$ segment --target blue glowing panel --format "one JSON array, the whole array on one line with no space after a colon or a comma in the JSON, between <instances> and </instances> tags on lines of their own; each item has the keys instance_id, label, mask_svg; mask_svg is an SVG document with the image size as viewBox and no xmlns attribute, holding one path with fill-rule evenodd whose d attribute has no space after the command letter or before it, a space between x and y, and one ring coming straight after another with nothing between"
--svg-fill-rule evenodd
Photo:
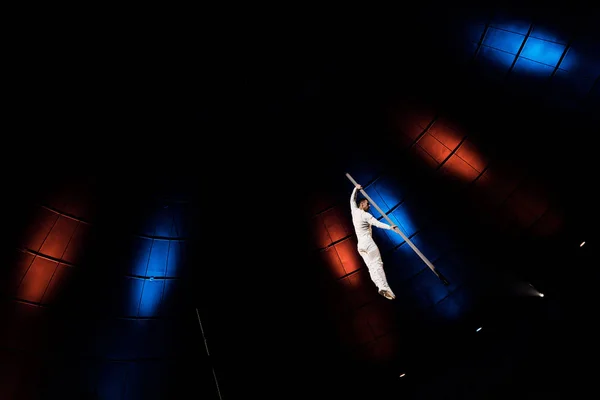
<instances>
[{"instance_id":1,"label":"blue glowing panel","mask_svg":"<svg viewBox=\"0 0 600 400\"><path fill-rule=\"evenodd\" d=\"M165 240L153 240L153 243L148 264L147 271L141 276L150 277L162 277L166 275L167 262L169 251L169 241Z\"/></svg>"},{"instance_id":2,"label":"blue glowing panel","mask_svg":"<svg viewBox=\"0 0 600 400\"><path fill-rule=\"evenodd\" d=\"M125 278L125 282L124 289L128 299L125 303L123 312L125 316L137 316L139 311L140 303L143 290L144 280L140 279L132 278Z\"/></svg>"},{"instance_id":3,"label":"blue glowing panel","mask_svg":"<svg viewBox=\"0 0 600 400\"><path fill-rule=\"evenodd\" d=\"M184 243L179 241L169 241L169 249L167 263L167 268L165 276L170 277L175 277L179 276L180 272L180 266L181 262Z\"/></svg>"},{"instance_id":4,"label":"blue glowing panel","mask_svg":"<svg viewBox=\"0 0 600 400\"><path fill-rule=\"evenodd\" d=\"M551 66L555 67L560 59L565 49L565 45L555 43L529 37L520 55L531 60Z\"/></svg>"},{"instance_id":5,"label":"blue glowing panel","mask_svg":"<svg viewBox=\"0 0 600 400\"><path fill-rule=\"evenodd\" d=\"M394 218L398 221L399 226L401 230L406 236L410 236L416 233L417 228L410 214L406 208L403 204L394 210L392 214Z\"/></svg>"},{"instance_id":6,"label":"blue glowing panel","mask_svg":"<svg viewBox=\"0 0 600 400\"><path fill-rule=\"evenodd\" d=\"M397 186L397 183L388 182L383 180L376 182L375 187L382 201L382 204L377 203L382 209L386 213L392 208L396 206L400 203L402 199L400 194L397 190L393 190L395 183Z\"/></svg>"},{"instance_id":7,"label":"blue glowing panel","mask_svg":"<svg viewBox=\"0 0 600 400\"><path fill-rule=\"evenodd\" d=\"M387 242L389 242L390 247L395 247L399 245L404 242L404 239L397 233L391 230L384 230L383 233L387 238ZM400 222L392 212L389 216L393 223L402 229ZM381 222L390 223L384 220Z\"/></svg>"},{"instance_id":8,"label":"blue glowing panel","mask_svg":"<svg viewBox=\"0 0 600 400\"><path fill-rule=\"evenodd\" d=\"M145 276L148 265L149 258L153 242L152 239L142 238L136 238L132 245L132 251L133 251L131 263L129 270L130 270L132 275Z\"/></svg>"},{"instance_id":9,"label":"blue glowing panel","mask_svg":"<svg viewBox=\"0 0 600 400\"><path fill-rule=\"evenodd\" d=\"M159 315L161 303L162 299L165 279L157 280L152 280L146 279L144 281L138 317L155 317Z\"/></svg>"},{"instance_id":10,"label":"blue glowing panel","mask_svg":"<svg viewBox=\"0 0 600 400\"><path fill-rule=\"evenodd\" d=\"M482 46L479 51L478 56L478 60L488 63L491 63L497 66L501 67L506 70L511 66L515 58L515 55L505 52L488 47Z\"/></svg>"},{"instance_id":11,"label":"blue glowing panel","mask_svg":"<svg viewBox=\"0 0 600 400\"><path fill-rule=\"evenodd\" d=\"M361 184L365 188L371 182L380 174L381 168L376 162L368 161L363 161L353 168L356 172L349 171L349 173L357 183ZM348 181L348 185L352 186L351 181L347 177L343 177Z\"/></svg>"},{"instance_id":12,"label":"blue glowing panel","mask_svg":"<svg viewBox=\"0 0 600 400\"><path fill-rule=\"evenodd\" d=\"M516 54L520 48L524 40L525 36L518 34L501 30L490 28L487 33L483 43L487 46L510 53Z\"/></svg>"},{"instance_id":13,"label":"blue glowing panel","mask_svg":"<svg viewBox=\"0 0 600 400\"><path fill-rule=\"evenodd\" d=\"M528 75L535 75L541 77L550 77L554 70L554 68L544 64L530 60L525 58L519 57L516 63L514 68L513 73L522 73Z\"/></svg>"},{"instance_id":14,"label":"blue glowing panel","mask_svg":"<svg viewBox=\"0 0 600 400\"><path fill-rule=\"evenodd\" d=\"M565 44L568 42L568 38L563 34L559 32L543 26L534 26L531 33L530 32L530 37L544 40L551 41L556 43Z\"/></svg>"},{"instance_id":15,"label":"blue glowing panel","mask_svg":"<svg viewBox=\"0 0 600 400\"><path fill-rule=\"evenodd\" d=\"M385 202L380 195L373 186L371 186L365 190L367 194L376 205L385 213L389 210ZM379 219L382 215L373 204L371 204L370 211L372 215ZM360 192L357 196L358 200L364 197Z\"/></svg>"},{"instance_id":16,"label":"blue glowing panel","mask_svg":"<svg viewBox=\"0 0 600 400\"><path fill-rule=\"evenodd\" d=\"M496 15L491 23L491 26L507 31L518 33L525 35L528 31L531 24L527 21L522 20L518 20L513 18Z\"/></svg>"}]
</instances>

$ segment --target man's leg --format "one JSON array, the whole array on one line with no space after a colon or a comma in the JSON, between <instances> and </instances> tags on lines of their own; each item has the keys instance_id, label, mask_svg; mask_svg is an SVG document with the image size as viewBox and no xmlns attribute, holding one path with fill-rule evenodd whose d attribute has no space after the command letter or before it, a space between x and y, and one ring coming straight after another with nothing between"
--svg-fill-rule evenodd
<instances>
[{"instance_id":1,"label":"man's leg","mask_svg":"<svg viewBox=\"0 0 600 400\"><path fill-rule=\"evenodd\" d=\"M369 272L371 278L379 290L379 293L389 299L396 298L388 283L385 272L383 268L383 263L380 252L377 246L373 243L363 250L359 251L364 260Z\"/></svg>"}]
</instances>

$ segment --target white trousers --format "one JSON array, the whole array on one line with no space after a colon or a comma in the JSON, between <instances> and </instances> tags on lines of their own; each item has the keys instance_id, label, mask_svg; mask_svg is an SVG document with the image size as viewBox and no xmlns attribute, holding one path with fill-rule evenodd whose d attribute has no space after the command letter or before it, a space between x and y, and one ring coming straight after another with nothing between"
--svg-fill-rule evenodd
<instances>
[{"instance_id":1,"label":"white trousers","mask_svg":"<svg viewBox=\"0 0 600 400\"><path fill-rule=\"evenodd\" d=\"M367 267L372 280L379 290L388 290L391 292L383 267L383 263L379 248L372 239L360 240L357 247L359 253L362 257Z\"/></svg>"}]
</instances>

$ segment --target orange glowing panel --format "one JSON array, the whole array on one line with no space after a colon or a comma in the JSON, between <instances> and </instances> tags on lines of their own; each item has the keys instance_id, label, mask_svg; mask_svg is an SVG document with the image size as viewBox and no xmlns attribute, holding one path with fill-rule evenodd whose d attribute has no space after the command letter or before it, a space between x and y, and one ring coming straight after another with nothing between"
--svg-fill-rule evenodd
<instances>
[{"instance_id":1,"label":"orange glowing panel","mask_svg":"<svg viewBox=\"0 0 600 400\"><path fill-rule=\"evenodd\" d=\"M78 224L78 222L70 218L60 216L54 225L48 236L44 242L39 252L52 258L61 259L63 255Z\"/></svg>"},{"instance_id":2,"label":"orange glowing panel","mask_svg":"<svg viewBox=\"0 0 600 400\"><path fill-rule=\"evenodd\" d=\"M37 256L33 261L29 269L24 277L18 290L18 297L23 300L37 303L41 302L43 296L54 273L58 265L57 262L48 260Z\"/></svg>"},{"instance_id":3,"label":"orange glowing panel","mask_svg":"<svg viewBox=\"0 0 600 400\"><path fill-rule=\"evenodd\" d=\"M80 222L74 232L69 243L65 252L62 257L62 260L72 264L77 264L80 260L80 258L83 252L83 247L84 243L88 240L91 233L91 229L90 225Z\"/></svg>"},{"instance_id":4,"label":"orange glowing panel","mask_svg":"<svg viewBox=\"0 0 600 400\"><path fill-rule=\"evenodd\" d=\"M347 218L344 217L351 212L345 208L342 211L339 206L323 212L323 221L330 238L334 242L338 241L350 235L352 231L351 221Z\"/></svg>"},{"instance_id":5,"label":"orange glowing panel","mask_svg":"<svg viewBox=\"0 0 600 400\"><path fill-rule=\"evenodd\" d=\"M74 271L74 267L63 264L59 264L57 267L55 272L42 299L42 304L52 304L57 301L59 297L61 288L66 286L66 285L71 279Z\"/></svg>"},{"instance_id":6,"label":"orange glowing panel","mask_svg":"<svg viewBox=\"0 0 600 400\"><path fill-rule=\"evenodd\" d=\"M479 176L479 172L473 168L465 161L461 158L454 154L445 162L441 169L442 173L443 174L452 178L457 179L463 182L468 183L472 182Z\"/></svg>"},{"instance_id":7,"label":"orange glowing panel","mask_svg":"<svg viewBox=\"0 0 600 400\"><path fill-rule=\"evenodd\" d=\"M424 149L429 155L435 159L438 164L443 162L451 153L451 150L434 137L428 133L427 133L418 141L418 145Z\"/></svg>"},{"instance_id":8,"label":"orange glowing panel","mask_svg":"<svg viewBox=\"0 0 600 400\"><path fill-rule=\"evenodd\" d=\"M334 279L338 279L346 275L342 262L335 248L333 247L328 247L319 253L326 267L331 274Z\"/></svg>"},{"instance_id":9,"label":"orange glowing panel","mask_svg":"<svg viewBox=\"0 0 600 400\"><path fill-rule=\"evenodd\" d=\"M311 219L310 224L310 231L312 235L313 241L316 248L324 248L330 245L332 242L331 238L325 226L322 215L317 215Z\"/></svg>"},{"instance_id":10,"label":"orange glowing panel","mask_svg":"<svg viewBox=\"0 0 600 400\"><path fill-rule=\"evenodd\" d=\"M26 248L37 252L44 242L47 236L58 219L58 214L55 213L44 208L39 207L25 233L23 240L23 246Z\"/></svg>"},{"instance_id":11,"label":"orange glowing panel","mask_svg":"<svg viewBox=\"0 0 600 400\"><path fill-rule=\"evenodd\" d=\"M364 263L357 249L357 244L356 240L353 236L352 238L336 244L335 247L344 269L347 274L354 272L363 267Z\"/></svg>"},{"instance_id":12,"label":"orange glowing panel","mask_svg":"<svg viewBox=\"0 0 600 400\"><path fill-rule=\"evenodd\" d=\"M445 146L452 151L457 147L465 135L456 130L452 129L449 125L451 124L445 120L441 119L436 121L428 131L428 133L435 138Z\"/></svg>"},{"instance_id":13,"label":"orange glowing panel","mask_svg":"<svg viewBox=\"0 0 600 400\"><path fill-rule=\"evenodd\" d=\"M480 173L484 170L488 163L487 159L486 159L472 142L467 139L460 145L455 154L461 158L466 162L474 169Z\"/></svg>"}]
</instances>

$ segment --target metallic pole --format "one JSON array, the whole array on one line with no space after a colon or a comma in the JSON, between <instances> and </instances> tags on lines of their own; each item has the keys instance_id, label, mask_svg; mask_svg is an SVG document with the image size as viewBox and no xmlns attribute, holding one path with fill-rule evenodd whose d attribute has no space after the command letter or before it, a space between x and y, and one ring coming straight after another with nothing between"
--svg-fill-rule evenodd
<instances>
[{"instance_id":1,"label":"metallic pole","mask_svg":"<svg viewBox=\"0 0 600 400\"><path fill-rule=\"evenodd\" d=\"M399 228L396 232L400 234L400 235L422 260L441 281L445 286L449 285L449 283L445 277L438 271L430 261L416 246ZM388 222L391 225L396 225L379 207L369 196L364 189L360 189L361 194L369 201ZM352 182L355 187L359 185L352 177L349 173L346 173L347 178Z\"/></svg>"}]
</instances>

